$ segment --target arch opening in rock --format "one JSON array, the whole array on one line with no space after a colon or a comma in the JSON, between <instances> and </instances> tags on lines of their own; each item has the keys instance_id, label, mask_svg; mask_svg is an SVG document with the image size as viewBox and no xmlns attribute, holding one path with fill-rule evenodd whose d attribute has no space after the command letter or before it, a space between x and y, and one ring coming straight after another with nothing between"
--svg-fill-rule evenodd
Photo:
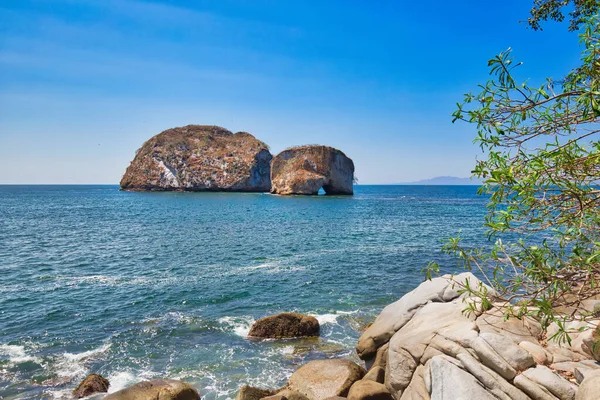
<instances>
[{"instance_id":1,"label":"arch opening in rock","mask_svg":"<svg viewBox=\"0 0 600 400\"><path fill-rule=\"evenodd\" d=\"M321 189L320 187L317 193L317 195L322 196L323 194L323 196L327 194L324 188L325 187L321 187Z\"/></svg>"},{"instance_id":2,"label":"arch opening in rock","mask_svg":"<svg viewBox=\"0 0 600 400\"><path fill-rule=\"evenodd\" d=\"M354 165L352 160L339 150L327 146L313 145L295 147L285 150L273 158L271 169L272 193L287 195L293 194L306 195L317 195L322 190L325 195L353 195Z\"/></svg>"}]
</instances>

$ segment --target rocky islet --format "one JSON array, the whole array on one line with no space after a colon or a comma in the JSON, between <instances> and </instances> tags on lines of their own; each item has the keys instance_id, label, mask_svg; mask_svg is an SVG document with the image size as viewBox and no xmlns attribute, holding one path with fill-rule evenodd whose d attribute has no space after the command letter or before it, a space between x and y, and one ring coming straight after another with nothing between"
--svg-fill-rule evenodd
<instances>
[{"instance_id":1,"label":"rocky islet","mask_svg":"<svg viewBox=\"0 0 600 400\"><path fill-rule=\"evenodd\" d=\"M166 130L154 136L144 143L127 169L120 182L120 189L130 191L214 191L237 192L269 192L282 195L316 195L322 187L327 195L353 195L354 163L342 151L326 146L312 145L290 148L273 157L267 145L246 132L233 133L222 127L206 125L188 125Z\"/></svg>"}]
</instances>

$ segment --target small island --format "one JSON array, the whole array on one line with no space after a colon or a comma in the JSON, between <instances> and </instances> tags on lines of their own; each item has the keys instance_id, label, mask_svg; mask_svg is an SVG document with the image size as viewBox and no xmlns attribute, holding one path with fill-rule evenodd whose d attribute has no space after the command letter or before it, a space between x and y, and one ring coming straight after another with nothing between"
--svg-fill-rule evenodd
<instances>
[{"instance_id":1,"label":"small island","mask_svg":"<svg viewBox=\"0 0 600 400\"><path fill-rule=\"evenodd\" d=\"M211 191L234 192L269 192L282 195L317 195L321 187L329 195L353 195L354 162L341 151L328 146L310 145L290 148L273 157L267 145L247 132L233 133L223 127L207 125L188 125L164 131L146 141L136 153L120 182L120 190L135 191Z\"/></svg>"}]
</instances>

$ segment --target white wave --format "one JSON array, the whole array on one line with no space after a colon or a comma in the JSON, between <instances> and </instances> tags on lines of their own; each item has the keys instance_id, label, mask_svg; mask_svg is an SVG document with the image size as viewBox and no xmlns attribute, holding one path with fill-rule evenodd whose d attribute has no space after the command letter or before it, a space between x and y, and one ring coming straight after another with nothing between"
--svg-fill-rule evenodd
<instances>
[{"instance_id":1,"label":"white wave","mask_svg":"<svg viewBox=\"0 0 600 400\"><path fill-rule=\"evenodd\" d=\"M337 319L339 315L335 314L320 314L322 315L310 314L313 316L317 319L320 325L329 324L335 324L337 323Z\"/></svg>"},{"instance_id":2,"label":"white wave","mask_svg":"<svg viewBox=\"0 0 600 400\"><path fill-rule=\"evenodd\" d=\"M58 357L55 366L55 371L58 376L72 379L78 377L82 377L86 375L88 371L86 366L86 362L99 356L109 350L112 344L108 343L100 347L99 348L80 353L64 353Z\"/></svg>"},{"instance_id":3,"label":"white wave","mask_svg":"<svg viewBox=\"0 0 600 400\"><path fill-rule=\"evenodd\" d=\"M150 380L156 377L152 372L148 371L142 371L137 374L135 374L129 371L120 371L107 376L110 383L108 393L113 393L123 389L134 384L138 383L142 381Z\"/></svg>"},{"instance_id":4,"label":"white wave","mask_svg":"<svg viewBox=\"0 0 600 400\"><path fill-rule=\"evenodd\" d=\"M232 331L237 335L243 337L247 337L249 332L252 325L255 321L252 317L235 317L227 316L218 319L218 322L222 325L228 330Z\"/></svg>"},{"instance_id":5,"label":"white wave","mask_svg":"<svg viewBox=\"0 0 600 400\"><path fill-rule=\"evenodd\" d=\"M40 358L27 354L24 346L16 345L8 345L2 344L0 347L0 354L4 359L7 355L9 364L14 366L15 365L27 362L34 362L40 364L41 362Z\"/></svg>"}]
</instances>

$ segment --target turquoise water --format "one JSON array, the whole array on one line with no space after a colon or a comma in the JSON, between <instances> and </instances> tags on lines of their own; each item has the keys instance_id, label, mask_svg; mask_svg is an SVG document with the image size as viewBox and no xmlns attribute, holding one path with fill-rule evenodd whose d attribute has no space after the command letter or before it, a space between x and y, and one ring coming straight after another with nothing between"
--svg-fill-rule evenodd
<instances>
[{"instance_id":1,"label":"turquoise water","mask_svg":"<svg viewBox=\"0 0 600 400\"><path fill-rule=\"evenodd\" d=\"M206 400L230 398L243 383L272 387L283 384L291 372L310 359L332 357L355 357L353 349L361 329L386 305L413 288L423 279L420 270L431 258L454 265L439 254L441 240L462 230L461 235L474 244L484 241L482 222L486 200L476 195L476 187L438 186L358 186L354 197L280 197L267 194L207 193L121 193L116 186L0 186L0 399L68 398L69 393L87 373L99 373L110 379L112 392L140 380L156 377L180 378L196 386ZM244 338L254 319L282 311L296 311L316 315L323 327L319 340L251 341Z\"/></svg>"}]
</instances>

